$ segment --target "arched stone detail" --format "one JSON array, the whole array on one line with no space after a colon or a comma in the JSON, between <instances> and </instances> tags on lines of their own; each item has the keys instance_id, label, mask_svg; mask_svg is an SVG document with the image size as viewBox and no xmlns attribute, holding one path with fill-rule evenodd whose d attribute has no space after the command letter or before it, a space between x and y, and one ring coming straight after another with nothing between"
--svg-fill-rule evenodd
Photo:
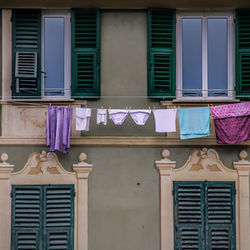
<instances>
[{"instance_id":1,"label":"arched stone detail","mask_svg":"<svg viewBox=\"0 0 250 250\"><path fill-rule=\"evenodd\" d=\"M161 250L165 250L174 249L174 245L173 196L173 181L235 181L236 195L235 199L236 203L236 239L237 249L242 250L247 250L250 244L249 199L249 182L250 162L246 160L247 154L244 150L240 154L240 161L233 163L234 169L227 168L221 161L217 152L213 149L204 148L200 150L195 150L190 154L188 159L184 165L180 168L176 168L176 162L169 159L168 158L170 154L168 150L163 150L162 155L163 159L155 162L156 166L160 173L160 188L161 196L160 194L161 210Z\"/></svg>"},{"instance_id":2,"label":"arched stone detail","mask_svg":"<svg viewBox=\"0 0 250 250\"><path fill-rule=\"evenodd\" d=\"M73 184L75 188L75 192L74 231L75 239L74 249L79 250L88 250L88 222L87 218L88 210L88 177L94 165L84 162L87 158L85 154L81 153L79 156L79 161L77 164L73 164L73 172L66 171L60 163L56 154L54 153L42 151L41 154L36 152L32 153L29 157L23 169L13 173L14 165L7 163L8 157L5 153L1 155L0 172L0 204L1 202L0 211L0 249L10 249L11 243L11 185L47 185L51 184L55 185L62 184Z\"/></svg>"}]
</instances>

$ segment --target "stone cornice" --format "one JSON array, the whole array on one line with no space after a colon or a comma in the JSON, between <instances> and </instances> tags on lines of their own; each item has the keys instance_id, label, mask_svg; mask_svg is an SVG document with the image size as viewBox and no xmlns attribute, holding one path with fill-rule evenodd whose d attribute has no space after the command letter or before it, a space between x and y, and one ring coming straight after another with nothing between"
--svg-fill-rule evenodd
<instances>
[{"instance_id":1,"label":"stone cornice","mask_svg":"<svg viewBox=\"0 0 250 250\"><path fill-rule=\"evenodd\" d=\"M84 137L71 138L71 145L75 145L98 146L156 146L196 146L200 145L213 146L232 146L232 145L221 144L217 144L215 138L209 138L185 140L180 140L179 138L159 137L133 137L111 136L82 136ZM45 146L46 142L45 138L14 138L0 137L0 145L41 145ZM250 141L234 144L233 146L250 146Z\"/></svg>"}]
</instances>

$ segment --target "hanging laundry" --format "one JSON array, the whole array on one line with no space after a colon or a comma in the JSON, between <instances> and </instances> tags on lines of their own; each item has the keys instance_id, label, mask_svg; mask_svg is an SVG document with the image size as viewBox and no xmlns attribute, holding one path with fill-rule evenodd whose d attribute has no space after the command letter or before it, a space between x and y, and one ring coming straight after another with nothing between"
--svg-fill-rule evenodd
<instances>
[{"instance_id":1,"label":"hanging laundry","mask_svg":"<svg viewBox=\"0 0 250 250\"><path fill-rule=\"evenodd\" d=\"M129 110L129 113L134 122L138 125L145 125L145 124L148 119L151 112L151 110Z\"/></svg>"},{"instance_id":2,"label":"hanging laundry","mask_svg":"<svg viewBox=\"0 0 250 250\"><path fill-rule=\"evenodd\" d=\"M243 141L250 140L250 102L246 102L244 103L230 104L211 107L211 111L214 122L215 130L217 141L217 143L222 144L232 144Z\"/></svg>"},{"instance_id":3,"label":"hanging laundry","mask_svg":"<svg viewBox=\"0 0 250 250\"><path fill-rule=\"evenodd\" d=\"M89 123L91 115L91 109L89 108L76 108L76 130L81 131L89 131Z\"/></svg>"},{"instance_id":4,"label":"hanging laundry","mask_svg":"<svg viewBox=\"0 0 250 250\"><path fill-rule=\"evenodd\" d=\"M56 150L60 151L64 153L68 153L68 149L70 148L70 134L72 121L73 109L69 107L48 106L47 112L46 131L46 142L47 146L50 146L50 151L54 151Z\"/></svg>"},{"instance_id":5,"label":"hanging laundry","mask_svg":"<svg viewBox=\"0 0 250 250\"><path fill-rule=\"evenodd\" d=\"M114 123L114 124L118 125L122 125L126 118L128 113L128 110L116 109L110 109L108 110L109 114L111 120L112 119Z\"/></svg>"},{"instance_id":6,"label":"hanging laundry","mask_svg":"<svg viewBox=\"0 0 250 250\"><path fill-rule=\"evenodd\" d=\"M97 109L97 124L101 124L101 123L105 125L107 124L107 110L105 109Z\"/></svg>"},{"instance_id":7,"label":"hanging laundry","mask_svg":"<svg viewBox=\"0 0 250 250\"><path fill-rule=\"evenodd\" d=\"M179 109L178 111L179 117L180 137L182 139L187 139L203 137L208 136L210 135L209 124L209 117L210 109L207 107L201 107L199 108L189 108Z\"/></svg>"},{"instance_id":8,"label":"hanging laundry","mask_svg":"<svg viewBox=\"0 0 250 250\"><path fill-rule=\"evenodd\" d=\"M176 132L176 109L159 109L157 110L153 110L153 112L155 120L155 131L158 132L164 132L162 133L171 132Z\"/></svg>"}]
</instances>

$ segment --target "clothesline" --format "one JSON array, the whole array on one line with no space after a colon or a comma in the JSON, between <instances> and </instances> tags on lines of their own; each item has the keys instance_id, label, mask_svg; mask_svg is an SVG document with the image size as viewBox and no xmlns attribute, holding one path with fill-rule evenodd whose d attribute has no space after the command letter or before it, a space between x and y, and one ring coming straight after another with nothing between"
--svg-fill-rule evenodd
<instances>
[{"instance_id":1,"label":"clothesline","mask_svg":"<svg viewBox=\"0 0 250 250\"><path fill-rule=\"evenodd\" d=\"M155 119L155 132L167 133L172 132L176 132L176 115L178 110L179 119L180 137L182 139L188 139L204 137L210 135L209 121L210 119L210 107L195 107L193 108L171 109L157 109L153 110L153 114ZM250 102L246 102L244 103L222 105L211 107L211 113L213 118L217 141L220 144L232 144L243 141L250 140ZM70 138L71 125L73 112L73 107L49 106L47 114L47 145L50 145L50 151L59 150L67 154L70 144L69 142ZM129 113L136 124L141 126L145 125L151 113L151 110L147 110L139 109L135 110L115 109L97 109L97 124L107 125L107 116L109 113L109 118L113 121L115 125L122 125ZM83 131L89 131L90 118L92 109L90 108L79 108L77 107L75 111L76 125L76 130Z\"/></svg>"}]
</instances>

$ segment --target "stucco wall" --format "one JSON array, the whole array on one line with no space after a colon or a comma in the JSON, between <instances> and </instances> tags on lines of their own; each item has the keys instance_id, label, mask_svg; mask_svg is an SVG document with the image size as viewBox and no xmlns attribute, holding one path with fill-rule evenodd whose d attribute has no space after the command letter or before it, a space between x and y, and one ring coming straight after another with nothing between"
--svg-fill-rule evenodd
<instances>
[{"instance_id":1,"label":"stucco wall","mask_svg":"<svg viewBox=\"0 0 250 250\"><path fill-rule=\"evenodd\" d=\"M159 107L159 101L155 100L151 100L147 98L147 16L146 11L102 11L101 20L101 99L92 101L88 99L88 107L97 108L105 107L118 108L146 109L155 107ZM127 118L122 126L117 126L109 119L107 126L96 126L96 110L93 111L90 127L90 131L83 135L103 135L134 136L141 135L148 136L160 136L154 132L153 116L151 116L145 126L136 126L130 117Z\"/></svg>"},{"instance_id":2,"label":"stucco wall","mask_svg":"<svg viewBox=\"0 0 250 250\"><path fill-rule=\"evenodd\" d=\"M71 171L72 164L77 162L77 157L80 152L85 152L88 157L87 162L95 165L89 177L89 211L88 215L89 223L89 249L94 250L108 250L112 249L123 250L160 250L160 195L159 174L155 167L154 161L161 159L161 152L163 148L137 147L82 147L72 147L67 155L57 153L58 157L64 168ZM35 151L39 152L43 149L48 150L48 148L32 146L28 147L14 146L0 146L0 152L7 152L9 156L9 162L16 165L15 171L20 170L25 164L28 158L29 154ZM213 147L218 153L221 160L227 167L232 168L232 162L238 160L238 153L245 148L250 156L250 149L242 147ZM169 148L171 154L170 159L177 161L177 167L182 167L187 160L189 155L195 148L183 147L173 148Z\"/></svg>"}]
</instances>

